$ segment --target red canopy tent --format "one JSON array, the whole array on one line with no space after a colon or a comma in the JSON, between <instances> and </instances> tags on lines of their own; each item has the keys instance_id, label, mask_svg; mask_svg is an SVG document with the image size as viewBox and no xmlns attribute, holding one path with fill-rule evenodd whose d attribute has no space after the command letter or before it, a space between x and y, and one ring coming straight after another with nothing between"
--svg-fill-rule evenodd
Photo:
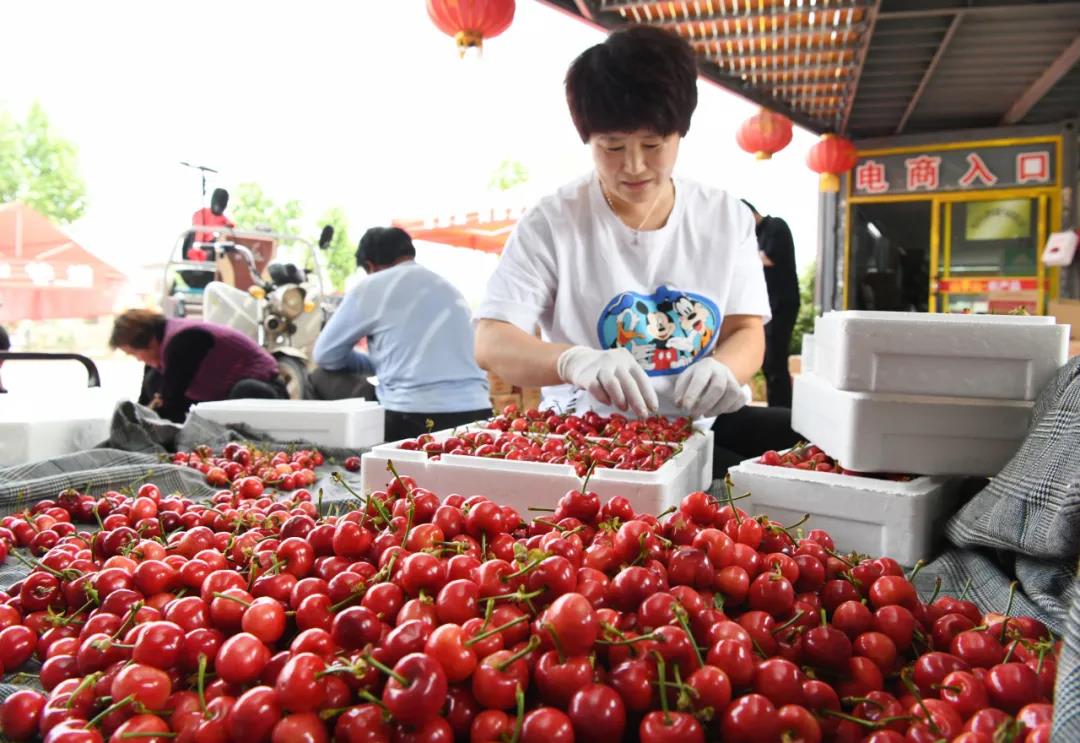
<instances>
[{"instance_id":1,"label":"red canopy tent","mask_svg":"<svg viewBox=\"0 0 1080 743\"><path fill-rule=\"evenodd\" d=\"M0 206L0 323L61 318L87 318L111 314L117 292L125 281L123 273L95 256L70 239L45 217L24 204L16 202Z\"/></svg>"},{"instance_id":2,"label":"red canopy tent","mask_svg":"<svg viewBox=\"0 0 1080 743\"><path fill-rule=\"evenodd\" d=\"M433 242L499 254L518 219L523 214L524 209L507 208L470 212L463 215L429 219L397 219L392 221L392 225L406 230L414 240Z\"/></svg>"}]
</instances>

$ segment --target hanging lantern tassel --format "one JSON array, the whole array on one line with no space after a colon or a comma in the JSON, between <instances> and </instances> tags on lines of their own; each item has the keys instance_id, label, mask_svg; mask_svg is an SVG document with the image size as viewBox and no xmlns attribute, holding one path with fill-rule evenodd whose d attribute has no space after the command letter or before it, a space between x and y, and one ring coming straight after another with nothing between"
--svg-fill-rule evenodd
<instances>
[{"instance_id":1,"label":"hanging lantern tassel","mask_svg":"<svg viewBox=\"0 0 1080 743\"><path fill-rule=\"evenodd\" d=\"M737 144L745 151L752 154L759 160L766 160L789 144L792 138L792 123L788 118L761 107L759 112L742 123L736 133Z\"/></svg>"},{"instance_id":2,"label":"hanging lantern tassel","mask_svg":"<svg viewBox=\"0 0 1080 743\"><path fill-rule=\"evenodd\" d=\"M427 8L429 16L433 22L441 31L455 39L461 58L469 49L476 48L482 53L483 41L497 36L507 29L513 20L515 5L514 0L427 0Z\"/></svg>"},{"instance_id":3,"label":"hanging lantern tassel","mask_svg":"<svg viewBox=\"0 0 1080 743\"><path fill-rule=\"evenodd\" d=\"M807 164L810 169L820 174L819 187L820 192L837 192L839 188L839 175L850 171L857 161L857 150L851 141L843 137L833 134L824 134L816 144L807 152Z\"/></svg>"}]
</instances>

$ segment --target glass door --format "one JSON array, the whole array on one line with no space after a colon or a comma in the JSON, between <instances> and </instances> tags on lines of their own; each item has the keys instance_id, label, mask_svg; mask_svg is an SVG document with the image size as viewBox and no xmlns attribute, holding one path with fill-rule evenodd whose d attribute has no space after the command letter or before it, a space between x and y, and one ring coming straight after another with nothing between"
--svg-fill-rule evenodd
<instances>
[{"instance_id":1,"label":"glass door","mask_svg":"<svg viewBox=\"0 0 1080 743\"><path fill-rule=\"evenodd\" d=\"M1044 267L1039 257L1046 240L1049 199L1044 195L1001 198L991 194L963 194L957 199L934 200L933 230L930 289L930 311L986 313L1007 313L1021 308L1032 314L1041 314L1046 287Z\"/></svg>"}]
</instances>

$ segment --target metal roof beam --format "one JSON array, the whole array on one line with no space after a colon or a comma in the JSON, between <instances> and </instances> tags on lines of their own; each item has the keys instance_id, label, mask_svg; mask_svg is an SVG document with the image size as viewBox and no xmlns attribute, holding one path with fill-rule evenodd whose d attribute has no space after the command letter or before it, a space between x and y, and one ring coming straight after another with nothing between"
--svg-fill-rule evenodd
<instances>
[{"instance_id":1,"label":"metal roof beam","mask_svg":"<svg viewBox=\"0 0 1080 743\"><path fill-rule=\"evenodd\" d=\"M1005 14L1011 14L1021 11L1028 13L1035 11L1040 14L1062 9L1073 10L1080 8L1080 2L1067 2L1034 4L1026 3L1004 2L996 5L974 6L959 6L951 8L935 8L904 10L894 10L881 13L880 17L885 20L916 18L948 17L958 14L983 17Z\"/></svg>"},{"instance_id":2,"label":"metal roof beam","mask_svg":"<svg viewBox=\"0 0 1080 743\"><path fill-rule=\"evenodd\" d=\"M804 0L800 7L793 2L793 7L786 7L782 4L773 5L770 10L749 13L739 10L739 6L745 4L745 0L712 0L723 9L711 15L719 19L749 19L768 18L803 12L824 10L830 13L837 10L843 12L868 8L874 4L874 0L839 0L825 8L812 7L808 0ZM645 8L659 8L658 13L671 14L670 8L674 8L676 4L668 0L600 0L599 12L631 12L635 10L643 12ZM688 6L694 4L694 0L686 0L677 4ZM729 2L733 10L725 16L724 12ZM698 6L706 0L697 0ZM687 12L680 15L688 16ZM703 18L709 14L702 14Z\"/></svg>"},{"instance_id":3,"label":"metal roof beam","mask_svg":"<svg viewBox=\"0 0 1080 743\"><path fill-rule=\"evenodd\" d=\"M1080 59L1080 35L1076 35L1072 42L1017 99L1008 110L1002 120L1002 124L1006 125L1018 123Z\"/></svg>"},{"instance_id":4,"label":"metal roof beam","mask_svg":"<svg viewBox=\"0 0 1080 743\"><path fill-rule=\"evenodd\" d=\"M691 33L683 37L692 43L721 43L742 41L757 44L762 41L821 36L829 36L835 33L838 37L862 33L867 27L866 22L856 22L851 24L819 27L810 26L794 28L725 32L721 33L718 28L714 25L711 33L707 32L702 34ZM657 27L670 29L687 24L679 23L677 24L651 24ZM836 48L842 46L844 42L839 41L831 47Z\"/></svg>"},{"instance_id":5,"label":"metal roof beam","mask_svg":"<svg viewBox=\"0 0 1080 743\"><path fill-rule=\"evenodd\" d=\"M877 22L882 0L875 0L873 7L867 10L868 18L868 27L864 33L856 58L856 68L852 79L840 125L841 134L846 132L852 109L857 95L859 82L866 60L874 30Z\"/></svg>"},{"instance_id":6,"label":"metal roof beam","mask_svg":"<svg viewBox=\"0 0 1080 743\"><path fill-rule=\"evenodd\" d=\"M749 13L716 11L697 14L681 14L677 16L668 12L651 17L642 17L643 13L639 11L635 14L640 20L641 25L650 25L665 28L673 28L685 25L700 24L747 24L752 26L764 22L769 25L794 25L798 28L814 28L818 23L807 20L813 15L827 18L839 16L849 16L864 9L865 5L831 6L826 7L808 6L802 7L780 8L779 12ZM858 22L853 19L840 24L829 23L826 28L830 30L847 26ZM798 21L794 24L788 23L793 20Z\"/></svg>"},{"instance_id":7,"label":"metal roof beam","mask_svg":"<svg viewBox=\"0 0 1080 743\"><path fill-rule=\"evenodd\" d=\"M931 60L927 67L896 128L895 133L900 135L927 88L929 82L940 63L948 47L956 33L964 17L963 15L955 15L952 20Z\"/></svg>"}]
</instances>

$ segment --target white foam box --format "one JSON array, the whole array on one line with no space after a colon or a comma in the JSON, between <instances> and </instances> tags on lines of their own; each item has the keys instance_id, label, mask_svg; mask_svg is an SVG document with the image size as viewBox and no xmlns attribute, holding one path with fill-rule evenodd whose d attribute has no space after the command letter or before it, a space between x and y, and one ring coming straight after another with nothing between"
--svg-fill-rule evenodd
<instances>
[{"instance_id":1,"label":"white foam box","mask_svg":"<svg viewBox=\"0 0 1080 743\"><path fill-rule=\"evenodd\" d=\"M839 390L1022 400L1033 400L1068 358L1069 326L1057 324L1053 317L848 311L829 312L817 319L813 336L813 371Z\"/></svg>"},{"instance_id":2,"label":"white foam box","mask_svg":"<svg viewBox=\"0 0 1080 743\"><path fill-rule=\"evenodd\" d=\"M0 467L13 466L50 459L90 449L108 439L116 398L100 388L50 393L48 397L11 393L0 396Z\"/></svg>"},{"instance_id":3,"label":"white foam box","mask_svg":"<svg viewBox=\"0 0 1080 743\"><path fill-rule=\"evenodd\" d=\"M468 496L481 494L500 504L513 506L525 519L529 517L529 507L553 508L567 491L581 487L582 481L570 465L497 459L444 454L437 460L429 459L424 452L399 449L400 441L379 446L362 455L361 483L365 494L385 488L392 478L386 464L391 460L399 475L413 477L418 485L433 491L441 497L456 493ZM588 490L597 492L602 501L618 495L628 498L635 511L656 514L678 503L690 492L709 489L712 482L713 432L697 432L684 442L682 450L653 472L597 468L588 482ZM436 441L442 441L455 432L447 430L433 434Z\"/></svg>"},{"instance_id":4,"label":"white foam box","mask_svg":"<svg viewBox=\"0 0 1080 743\"><path fill-rule=\"evenodd\" d=\"M863 472L906 472L933 475L995 476L1015 453L1026 436L1030 425L1033 402L977 398L854 392L836 389L815 372L796 377L793 390L792 428L818 446L845 468ZM815 349L815 369L820 368L821 347Z\"/></svg>"},{"instance_id":5,"label":"white foam box","mask_svg":"<svg viewBox=\"0 0 1080 743\"><path fill-rule=\"evenodd\" d=\"M384 439L384 410L378 402L356 398L329 401L315 400L241 399L198 403L190 411L210 420L227 426L242 424L262 432L279 441L305 441L319 446L350 449L366 448L382 443Z\"/></svg>"},{"instance_id":6,"label":"white foam box","mask_svg":"<svg viewBox=\"0 0 1080 743\"><path fill-rule=\"evenodd\" d=\"M808 513L811 517L802 529L824 529L832 536L839 551L891 557L906 566L934 556L946 523L959 507L959 479L923 476L904 482L764 465L750 458L729 470L737 496L748 491L750 505L740 502L741 507L753 514L764 513L781 524L795 524Z\"/></svg>"}]
</instances>

